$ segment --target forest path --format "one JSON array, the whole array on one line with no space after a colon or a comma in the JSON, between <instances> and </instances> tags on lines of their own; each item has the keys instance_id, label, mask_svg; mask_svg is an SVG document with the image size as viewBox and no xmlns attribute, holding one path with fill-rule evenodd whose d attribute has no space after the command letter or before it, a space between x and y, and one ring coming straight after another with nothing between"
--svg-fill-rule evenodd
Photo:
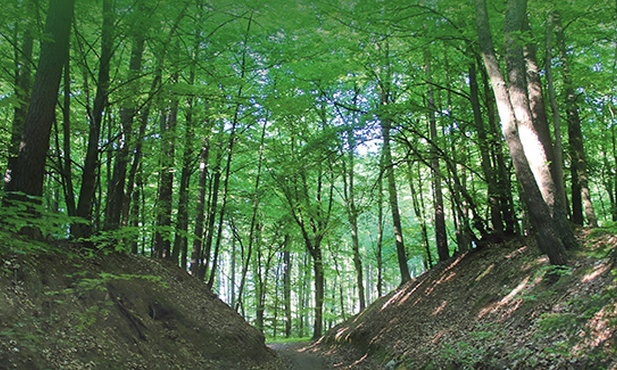
<instances>
[{"instance_id":1,"label":"forest path","mask_svg":"<svg viewBox=\"0 0 617 370\"><path fill-rule=\"evenodd\" d=\"M269 344L268 347L275 351L284 361L286 366L286 370L322 370L331 369L323 358L318 355L308 352L309 342L297 342L295 343L277 343Z\"/></svg>"}]
</instances>

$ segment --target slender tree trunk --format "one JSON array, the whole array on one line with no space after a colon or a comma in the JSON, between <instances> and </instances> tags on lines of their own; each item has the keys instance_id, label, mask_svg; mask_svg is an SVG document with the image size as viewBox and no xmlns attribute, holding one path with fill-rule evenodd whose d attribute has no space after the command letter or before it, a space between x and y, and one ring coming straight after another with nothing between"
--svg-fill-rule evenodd
<instances>
[{"instance_id":1,"label":"slender tree trunk","mask_svg":"<svg viewBox=\"0 0 617 370\"><path fill-rule=\"evenodd\" d=\"M412 201L413 209L417 220L420 224L422 236L422 242L425 252L425 267L428 271L434 264L431 253L428 235L428 230L424 213L424 205L422 199L422 181L420 172L418 168L418 190L414 184L413 167L412 162L408 162L408 179Z\"/></svg>"},{"instance_id":2,"label":"slender tree trunk","mask_svg":"<svg viewBox=\"0 0 617 370\"><path fill-rule=\"evenodd\" d=\"M494 169L492 167L491 162L490 145L482 115L480 101L475 58L469 64L468 71L469 75L470 95L470 101L473 113L475 126L478 136L478 145L480 152L481 166L484 177L487 184L490 219L492 230L498 236L503 234L504 230L502 216L499 199L499 191Z\"/></svg>"},{"instance_id":3,"label":"slender tree trunk","mask_svg":"<svg viewBox=\"0 0 617 370\"><path fill-rule=\"evenodd\" d=\"M398 202L398 196L395 177L390 145L390 127L389 118L385 118L381 120L382 128L383 145L382 149L384 158L384 166L381 171L387 171L386 175L388 184L388 188L389 200L392 216L397 256L401 278L401 285L412 279L411 278L407 263L407 257L403 238L402 227Z\"/></svg>"},{"instance_id":4,"label":"slender tree trunk","mask_svg":"<svg viewBox=\"0 0 617 370\"><path fill-rule=\"evenodd\" d=\"M190 270L192 275L198 276L203 264L202 255L203 240L204 234L205 212L207 185L208 170L209 148L208 138L205 135L202 140L202 146L200 152L199 169L198 167L199 175L196 204L195 228L193 235L193 243L191 253ZM241 301L241 296L238 297Z\"/></svg>"},{"instance_id":5,"label":"slender tree trunk","mask_svg":"<svg viewBox=\"0 0 617 370\"><path fill-rule=\"evenodd\" d=\"M589 224L593 227L598 227L598 222L592 204L586 167L586 163L578 104L574 86L569 66L570 62L566 50L565 36L560 18L559 13L554 13L554 18L556 41L563 70L563 76L566 99L566 112L568 124L568 137L571 161L570 167L571 171L572 187L572 221L576 224L583 225L583 212Z\"/></svg>"},{"instance_id":6,"label":"slender tree trunk","mask_svg":"<svg viewBox=\"0 0 617 370\"><path fill-rule=\"evenodd\" d=\"M285 337L288 338L291 336L292 324L292 310L291 293L292 289L291 282L292 267L291 252L291 245L290 238L289 234L285 234L283 256L283 263L284 267L283 278L284 286L283 290L284 300L285 322Z\"/></svg>"},{"instance_id":7,"label":"slender tree trunk","mask_svg":"<svg viewBox=\"0 0 617 370\"><path fill-rule=\"evenodd\" d=\"M552 264L565 264L567 259L563 242L560 237L558 229L530 168L519 134L513 106L524 111L524 106L520 107L525 101L521 99L520 90L524 87L514 74L516 72L521 78L524 74L522 47L515 39L511 33L517 29L517 21L520 32L522 19L520 12L524 13L526 2L517 0L508 0L507 29L513 30L506 33L508 62L508 68L511 79L511 84L514 89L514 96L511 97L500 69L495 55L489 26L485 0L476 0L476 17L480 44L484 61L497 101L502 124L502 132L507 142L518 179L524 192L524 200L527 206L538 244L541 250L547 254Z\"/></svg>"},{"instance_id":8,"label":"slender tree trunk","mask_svg":"<svg viewBox=\"0 0 617 370\"><path fill-rule=\"evenodd\" d=\"M105 222L105 229L110 230L117 229L120 225L122 212L128 199L125 194L126 178L130 155L130 148L132 137L134 118L137 112L136 102L131 99L127 104L120 109L120 134L118 148L112 174L110 190L107 202ZM145 43L143 35L137 35L133 42L129 65L128 80L136 79L140 72L142 63ZM135 81L129 90L136 95L138 91L138 85Z\"/></svg>"},{"instance_id":9,"label":"slender tree trunk","mask_svg":"<svg viewBox=\"0 0 617 370\"><path fill-rule=\"evenodd\" d=\"M250 262L252 258L253 249L255 241L255 229L257 225L257 221L260 200L259 193L261 182L261 178L263 163L265 138L267 126L267 120L264 120L261 133L258 159L257 172L255 180L255 185L253 192L251 220L248 238L247 254L243 268L239 288L239 295L240 299L239 304L236 305L236 310L237 312L241 301L242 293L244 289Z\"/></svg>"},{"instance_id":10,"label":"slender tree trunk","mask_svg":"<svg viewBox=\"0 0 617 370\"><path fill-rule=\"evenodd\" d=\"M71 127L70 104L71 99L70 68L70 61L67 59L64 70L64 78L63 105L62 109L63 113L62 127L63 131L63 153L61 166L65 199L68 215L72 217L76 215L76 209L75 196L73 184L72 171L71 148Z\"/></svg>"},{"instance_id":11,"label":"slender tree trunk","mask_svg":"<svg viewBox=\"0 0 617 370\"><path fill-rule=\"evenodd\" d=\"M552 70L552 55L551 51L553 28L553 17L551 12L547 21L546 38L545 73L547 82L547 87L552 114L554 130L554 145L553 149L554 155L553 176L558 192L558 196L561 202L565 207L566 214L569 214L569 207L565 189L563 168L564 168L562 139L561 130L561 119L554 86L554 82Z\"/></svg>"},{"instance_id":12,"label":"slender tree trunk","mask_svg":"<svg viewBox=\"0 0 617 370\"><path fill-rule=\"evenodd\" d=\"M383 195L384 190L383 187L383 170L379 172L378 183L377 205L378 209L377 228L376 255L377 281L376 288L378 297L383 296L383 238L384 216L383 206L384 202ZM385 169L383 161L384 156L383 151L380 157L380 169Z\"/></svg>"},{"instance_id":13,"label":"slender tree trunk","mask_svg":"<svg viewBox=\"0 0 617 370\"><path fill-rule=\"evenodd\" d=\"M325 293L324 286L325 276L320 241L317 241L311 248L311 254L313 258L313 262L315 298L314 323L312 340L316 340L321 337L323 330L323 315L324 293Z\"/></svg>"},{"instance_id":14,"label":"slender tree trunk","mask_svg":"<svg viewBox=\"0 0 617 370\"><path fill-rule=\"evenodd\" d=\"M188 211L189 195L189 186L190 178L193 172L194 156L194 144L193 99L191 96L187 101L187 111L185 115L185 135L183 148L182 167L178 192L179 194L177 216L175 231L175 237L173 246L171 259L176 263L180 257L180 266L186 270L187 262L188 227L189 221ZM195 70L192 66L191 75L188 82L192 85L194 82Z\"/></svg>"},{"instance_id":15,"label":"slender tree trunk","mask_svg":"<svg viewBox=\"0 0 617 370\"><path fill-rule=\"evenodd\" d=\"M103 117L108 101L107 97L110 78L110 63L113 52L113 26L114 20L111 0L103 0L103 21L101 35L101 53L96 93L92 113L89 119L90 123L87 149L83 168L81 185L77 207L76 211L76 215L90 222L92 221L92 211L94 204L95 194L98 178L97 174L99 169L99 144ZM89 236L92 232L92 224L87 224L80 223L73 225L71 231L76 238Z\"/></svg>"},{"instance_id":16,"label":"slender tree trunk","mask_svg":"<svg viewBox=\"0 0 617 370\"><path fill-rule=\"evenodd\" d=\"M449 254L445 224L445 216L442 189L442 181L441 179L439 158L434 147L432 147L431 160L432 182L434 216L435 238L439 261L445 261L450 258ZM436 145L437 141L437 125L435 113L436 107L435 108L434 95L431 80L430 52L427 49L424 56L425 60L425 74L428 82L427 101L428 107L430 140Z\"/></svg>"},{"instance_id":17,"label":"slender tree trunk","mask_svg":"<svg viewBox=\"0 0 617 370\"><path fill-rule=\"evenodd\" d=\"M354 159L356 146L353 128L347 129L347 162L343 164L344 198L346 205L346 209L351 235L353 255L353 261L356 272L356 282L358 290L359 308L361 312L366 306L362 262L360 252L358 229L358 217L359 211L356 205L354 183Z\"/></svg>"},{"instance_id":18,"label":"slender tree trunk","mask_svg":"<svg viewBox=\"0 0 617 370\"><path fill-rule=\"evenodd\" d=\"M10 177L6 190L11 193L10 197L16 199L28 199L14 193L23 193L30 196L41 197L43 192L46 156L50 143L51 130L55 117L55 109L62 72L68 56L70 27L73 14L74 0L50 0L45 29L45 36L42 40L39 60L28 108L28 112L25 118L19 152L13 167L9 169Z\"/></svg>"},{"instance_id":19,"label":"slender tree trunk","mask_svg":"<svg viewBox=\"0 0 617 370\"><path fill-rule=\"evenodd\" d=\"M159 186L157 199L156 214L157 219L153 245L154 255L158 258L171 259L171 231L172 223L171 219L174 176L175 169L174 164L176 140L176 133L178 109L179 104L178 97L173 94L170 97L169 106L162 111L161 118L160 136L161 135ZM177 83L178 75L173 75L173 83Z\"/></svg>"},{"instance_id":20,"label":"slender tree trunk","mask_svg":"<svg viewBox=\"0 0 617 370\"><path fill-rule=\"evenodd\" d=\"M519 224L514 207L513 188L510 178L510 166L507 162L504 155L504 149L501 140L501 133L497 123L497 117L495 96L491 91L490 81L486 69L480 66L484 63L480 60L477 60L477 64L480 68L484 89L485 104L487 111L489 132L491 137L490 146L492 154L492 161L496 170L497 185L499 202L503 220L505 225L504 231L506 235L515 235L519 234L520 230Z\"/></svg>"}]
</instances>

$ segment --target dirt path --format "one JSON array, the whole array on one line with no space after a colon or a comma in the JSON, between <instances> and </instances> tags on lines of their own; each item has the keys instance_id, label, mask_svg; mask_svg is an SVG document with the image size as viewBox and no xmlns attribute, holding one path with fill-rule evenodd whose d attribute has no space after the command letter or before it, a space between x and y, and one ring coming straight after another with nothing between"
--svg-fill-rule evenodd
<instances>
[{"instance_id":1,"label":"dirt path","mask_svg":"<svg viewBox=\"0 0 617 370\"><path fill-rule=\"evenodd\" d=\"M277 352L278 355L284 360L287 370L321 370L332 369L326 363L322 357L308 352L309 342L301 342L299 343L277 343L268 345L268 347Z\"/></svg>"}]
</instances>

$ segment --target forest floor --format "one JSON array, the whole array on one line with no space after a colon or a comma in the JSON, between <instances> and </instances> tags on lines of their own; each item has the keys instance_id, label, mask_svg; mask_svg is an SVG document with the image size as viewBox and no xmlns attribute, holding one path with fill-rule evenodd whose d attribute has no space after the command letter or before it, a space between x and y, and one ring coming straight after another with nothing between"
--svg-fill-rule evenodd
<instances>
[{"instance_id":1,"label":"forest floor","mask_svg":"<svg viewBox=\"0 0 617 370\"><path fill-rule=\"evenodd\" d=\"M316 343L272 344L268 348L261 333L252 327L197 280L178 268L154 259L66 245L51 251L0 255L0 367L4 369L297 369L502 369L579 369L617 369L617 268L617 236L614 229L579 230L582 249L571 252L569 266L553 268L528 240L523 238L469 252L437 266L375 302L357 316L335 327Z\"/></svg>"},{"instance_id":2,"label":"forest floor","mask_svg":"<svg viewBox=\"0 0 617 370\"><path fill-rule=\"evenodd\" d=\"M327 361L327 357L311 351L312 344L308 342L297 342L295 343L276 343L268 345L270 349L274 350L281 359L283 363L283 369L288 370L321 370L334 369Z\"/></svg>"},{"instance_id":3,"label":"forest floor","mask_svg":"<svg viewBox=\"0 0 617 370\"><path fill-rule=\"evenodd\" d=\"M357 316L331 330L307 351L327 357L335 369L617 369L617 268L617 236L614 229L596 229L578 231L582 249L570 253L570 263L563 267L551 266L529 239L519 239L469 252L437 266L375 302Z\"/></svg>"},{"instance_id":4,"label":"forest floor","mask_svg":"<svg viewBox=\"0 0 617 370\"><path fill-rule=\"evenodd\" d=\"M94 250L76 246L63 246L54 252L0 255L0 368L5 369L223 369L278 369L282 367L281 362L274 352L265 346L264 336L207 289L204 284L178 268L165 262L139 256Z\"/></svg>"}]
</instances>

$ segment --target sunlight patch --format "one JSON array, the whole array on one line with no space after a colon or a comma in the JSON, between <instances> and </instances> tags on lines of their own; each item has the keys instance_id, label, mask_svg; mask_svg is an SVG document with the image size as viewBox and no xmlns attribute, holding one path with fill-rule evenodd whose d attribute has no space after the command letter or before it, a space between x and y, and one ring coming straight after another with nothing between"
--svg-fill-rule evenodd
<instances>
[{"instance_id":1,"label":"sunlight patch","mask_svg":"<svg viewBox=\"0 0 617 370\"><path fill-rule=\"evenodd\" d=\"M583 277L581 281L584 282L589 282L596 279L596 278L604 273L610 269L610 265L608 264L599 264L594 267L593 271L587 274Z\"/></svg>"}]
</instances>

